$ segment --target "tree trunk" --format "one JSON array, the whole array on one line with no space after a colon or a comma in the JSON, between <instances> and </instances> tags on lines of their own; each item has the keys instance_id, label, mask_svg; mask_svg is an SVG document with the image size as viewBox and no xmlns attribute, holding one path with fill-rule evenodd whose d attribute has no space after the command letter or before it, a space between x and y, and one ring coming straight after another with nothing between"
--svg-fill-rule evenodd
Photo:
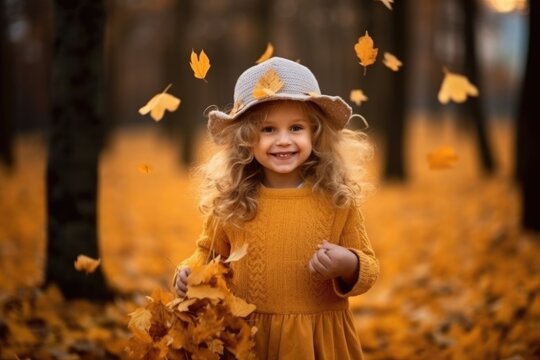
<instances>
[{"instance_id":1,"label":"tree trunk","mask_svg":"<svg viewBox=\"0 0 540 360\"><path fill-rule=\"evenodd\" d=\"M56 283L67 298L82 297L105 300L111 296L100 267L91 276L74 270L74 262L80 253L95 258L99 257L97 233L97 172L98 158L102 144L104 123L103 110L104 77L103 48L105 13L103 0L55 0L55 33L53 68L52 111L48 153L47 176L47 211L48 217L47 232L48 238L46 272L46 284Z\"/></svg>"},{"instance_id":2,"label":"tree trunk","mask_svg":"<svg viewBox=\"0 0 540 360\"><path fill-rule=\"evenodd\" d=\"M487 174L491 174L495 171L495 166L488 138L486 126L486 118L484 109L483 109L481 100L483 91L481 90L482 82L481 73L478 64L478 58L476 49L475 34L475 25L477 10L477 5L476 1L466 0L461 0L462 6L464 13L464 18L465 58L465 68L471 82L480 88L480 97L472 97L468 99L466 103L467 113L471 116L476 133L481 164L483 171Z\"/></svg>"},{"instance_id":3,"label":"tree trunk","mask_svg":"<svg viewBox=\"0 0 540 360\"><path fill-rule=\"evenodd\" d=\"M538 22L540 18L540 3L532 0L529 4L529 37L528 52L526 70L523 79L523 86L518 123L518 126L523 130L518 133L522 136L517 145L523 150L517 152L522 158L522 219L522 226L527 230L540 231L540 117L540 106L536 97L534 87L537 86L540 76L537 65L540 61L540 50L535 42L540 38Z\"/></svg>"},{"instance_id":4,"label":"tree trunk","mask_svg":"<svg viewBox=\"0 0 540 360\"><path fill-rule=\"evenodd\" d=\"M384 176L384 180L391 180L404 181L406 177L404 162L405 150L404 142L405 132L405 126L407 115L407 106L406 71L410 68L406 65L398 71L393 73L392 85L389 91L393 96L387 101L392 104L389 108L386 127L385 126L386 150L386 154ZM407 17L407 9L405 0L394 3L392 15L396 18L392 26L392 40L393 50L396 56L401 59L404 64L407 64L408 34ZM383 54L378 55L382 58Z\"/></svg>"},{"instance_id":5,"label":"tree trunk","mask_svg":"<svg viewBox=\"0 0 540 360\"><path fill-rule=\"evenodd\" d=\"M10 46L7 36L7 29L8 24L6 10L6 2L0 3L0 38L1 44L0 69L1 73L0 96L0 164L4 164L10 169L13 165L14 161L13 150L13 138L11 108L13 101L10 89L12 88L11 77L12 68L11 63L12 60Z\"/></svg>"}]
</instances>

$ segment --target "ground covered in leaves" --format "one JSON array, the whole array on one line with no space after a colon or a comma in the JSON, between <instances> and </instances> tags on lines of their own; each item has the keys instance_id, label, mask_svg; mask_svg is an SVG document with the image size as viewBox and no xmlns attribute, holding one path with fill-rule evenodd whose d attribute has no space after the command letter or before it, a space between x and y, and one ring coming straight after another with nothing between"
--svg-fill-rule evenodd
<instances>
[{"instance_id":1,"label":"ground covered in leaves","mask_svg":"<svg viewBox=\"0 0 540 360\"><path fill-rule=\"evenodd\" d=\"M409 126L407 160L411 180L406 184L378 183L378 189L364 206L367 228L381 264L381 278L369 293L351 300L359 336L367 359L540 359L540 235L521 232L519 225L520 199L518 190L511 180L512 132L506 123L494 123L490 134L500 169L493 177L484 177L478 168L474 137L460 129L451 121L428 121L419 117ZM44 182L45 154L43 137L25 134L17 139L16 149L18 165L12 174L0 168L0 359L66 359L125 358L131 332L128 328L129 314L148 304L146 297L156 288L168 288L175 265L192 251L201 223L196 211L195 188L187 172L177 166L178 155L172 146L151 129L121 129L103 156L100 169L101 186L99 216L103 268L112 286L123 294L109 304L93 304L83 300L66 302L55 287L40 290L35 286L42 282L45 244ZM454 147L459 159L453 168L439 171L429 170L425 155L441 145ZM376 182L380 162L375 158L372 171ZM382 145L375 138L379 159L383 154Z\"/></svg>"}]
</instances>

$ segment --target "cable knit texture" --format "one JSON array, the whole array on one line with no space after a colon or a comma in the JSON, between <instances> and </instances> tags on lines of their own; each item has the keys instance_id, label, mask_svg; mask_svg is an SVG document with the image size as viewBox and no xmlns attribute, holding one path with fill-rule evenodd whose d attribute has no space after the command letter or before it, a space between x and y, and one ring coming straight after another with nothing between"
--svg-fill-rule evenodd
<instances>
[{"instance_id":1,"label":"cable knit texture","mask_svg":"<svg viewBox=\"0 0 540 360\"><path fill-rule=\"evenodd\" d=\"M310 185L299 189L260 188L259 193L258 212L256 218L240 227L228 226L211 231L206 227L197 243L197 251L182 264L189 265L205 263L211 248L223 257L227 257L231 249L248 242L248 254L238 262L233 263L233 290L235 294L256 305L258 310L250 317L258 329L256 336L257 350L260 359L362 359L361 349L348 305L347 297L365 293L378 278L379 266L364 228L362 215L357 208L339 209L334 208L326 197L314 193ZM344 289L342 284L335 280L322 280L309 271L308 264L317 247L325 239L352 250L359 257L359 269L357 281L349 288Z\"/></svg>"}]
</instances>

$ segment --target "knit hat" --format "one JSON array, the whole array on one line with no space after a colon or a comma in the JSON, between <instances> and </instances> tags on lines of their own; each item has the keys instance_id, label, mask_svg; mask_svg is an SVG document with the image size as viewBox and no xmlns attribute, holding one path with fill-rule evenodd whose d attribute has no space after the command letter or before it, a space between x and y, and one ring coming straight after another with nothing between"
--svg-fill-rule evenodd
<instances>
[{"instance_id":1,"label":"knit hat","mask_svg":"<svg viewBox=\"0 0 540 360\"><path fill-rule=\"evenodd\" d=\"M216 139L222 130L253 106L265 102L275 100L288 100L309 101L318 105L325 115L330 125L339 130L343 129L351 117L352 109L340 96L334 96L322 95L316 78L308 68L294 61L278 57L273 57L263 62L249 68L241 74L236 83L234 91L234 107L228 114L218 110L209 111L208 129L212 137Z\"/></svg>"}]
</instances>

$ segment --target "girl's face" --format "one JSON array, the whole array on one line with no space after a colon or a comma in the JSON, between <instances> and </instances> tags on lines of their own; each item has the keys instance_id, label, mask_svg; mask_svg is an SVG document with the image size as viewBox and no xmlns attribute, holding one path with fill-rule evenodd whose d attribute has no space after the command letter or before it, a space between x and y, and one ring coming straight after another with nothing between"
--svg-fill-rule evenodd
<instances>
[{"instance_id":1,"label":"girl's face","mask_svg":"<svg viewBox=\"0 0 540 360\"><path fill-rule=\"evenodd\" d=\"M254 157L263 167L265 177L264 182L266 186L278 188L297 187L301 182L301 166L309 157L312 151L312 132L309 120L301 105L290 100L271 104L266 117L260 127L259 139L253 149Z\"/></svg>"}]
</instances>

